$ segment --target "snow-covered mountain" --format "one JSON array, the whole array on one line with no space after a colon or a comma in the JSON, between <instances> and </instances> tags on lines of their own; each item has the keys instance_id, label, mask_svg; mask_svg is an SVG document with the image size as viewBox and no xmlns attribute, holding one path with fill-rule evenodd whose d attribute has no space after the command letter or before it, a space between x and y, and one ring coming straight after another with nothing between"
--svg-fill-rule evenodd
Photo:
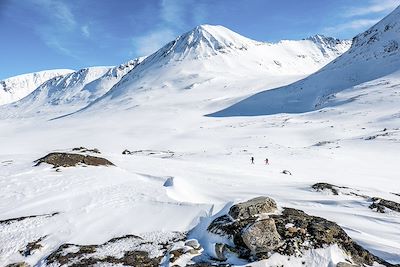
<instances>
[{"instance_id":1,"label":"snow-covered mountain","mask_svg":"<svg viewBox=\"0 0 400 267\"><path fill-rule=\"evenodd\" d=\"M400 148L400 75L397 49L399 16L397 10L371 31L357 37L350 51L341 55L351 43L317 35L300 41L284 41L274 44L252 41L219 26L199 26L148 57L114 68L89 68L51 80L20 101L0 107L0 265L65 266L94 264L112 266L127 264L143 259L155 266L188 266L192 264L246 266L328 267L337 266L385 266L374 261L363 249L393 264L400 264L399 215L400 191L398 155ZM44 163L34 167L32 162L52 152L73 153L75 159L87 154L106 159L116 166L91 166L57 167ZM245 223L250 218L233 222L232 204L267 195L276 201L276 207ZM275 250L264 250L265 242L260 242L262 257L257 254L259 237L266 238L273 233ZM203 116L239 102L219 116L271 114L266 116L220 117ZM272 202L243 207L250 213ZM241 102L250 95L279 86L283 88L266 92ZM314 111L316 103L330 108ZM247 238L251 227L255 238ZM254 249L248 253L244 245ZM359 257L369 260L361 264ZM309 112L292 114L280 112ZM347 235L356 243L349 242Z\"/></svg>"},{"instance_id":2,"label":"snow-covered mountain","mask_svg":"<svg viewBox=\"0 0 400 267\"><path fill-rule=\"evenodd\" d=\"M73 70L63 69L58 69L54 70L49 70L31 73L25 74L20 75L8 78L0 81L0 105L2 105L16 101L24 97L30 93L34 90L40 85L46 81L55 77L65 75L73 72Z\"/></svg>"},{"instance_id":3,"label":"snow-covered mountain","mask_svg":"<svg viewBox=\"0 0 400 267\"><path fill-rule=\"evenodd\" d=\"M206 98L218 98L223 97L231 99L246 96L267 85L280 85L296 80L316 71L346 51L350 46L351 42L346 40L342 41L318 35L307 39L296 41L282 41L278 43L265 43L252 40L242 36L222 26L201 25L177 38L146 58L137 59L112 69L102 67L84 69L46 82L25 98L9 107L1 115L6 117L25 116L34 116L39 113L54 116L61 116L78 110L93 102L102 110L104 105L111 108L114 104L120 108L129 108L143 102L139 99L148 98L143 92L154 91L150 98L159 97L169 94L173 91L200 88L211 83L213 87L212 91L208 92L204 88L202 95L191 98L193 102L201 103ZM230 85L236 81L255 83L253 88L244 89ZM102 99L97 99L106 94ZM228 85L230 90L226 92Z\"/></svg>"},{"instance_id":4,"label":"snow-covered mountain","mask_svg":"<svg viewBox=\"0 0 400 267\"><path fill-rule=\"evenodd\" d=\"M5 110L2 116L28 116L37 114L52 115L63 114L75 111L80 109L104 94L127 73L141 62L144 58L139 58L115 67L93 67L87 68L61 76L56 77L45 82L30 94L19 101L4 107Z\"/></svg>"},{"instance_id":5,"label":"snow-covered mountain","mask_svg":"<svg viewBox=\"0 0 400 267\"><path fill-rule=\"evenodd\" d=\"M302 80L288 86L262 92L255 95L214 115L221 116L260 115L282 113L293 113L311 111L323 107L329 103L333 104L335 96L334 94L350 87L388 75L400 69L400 6L378 23L366 31L356 36L353 41L351 48L341 56L314 74Z\"/></svg>"},{"instance_id":6,"label":"snow-covered mountain","mask_svg":"<svg viewBox=\"0 0 400 267\"><path fill-rule=\"evenodd\" d=\"M346 51L351 45L350 41L343 41L318 35L307 39L296 41L282 41L278 43L264 43L255 41L242 36L222 26L201 25L175 39L147 58L117 84L102 98L93 105L104 105L111 108L113 103L121 109L143 104L143 97L152 99L169 95L176 91L192 89L202 90L201 95L188 97L197 105L206 99L223 98L234 98L241 97L251 94L261 86L283 84L277 80L288 82L296 80L314 72ZM247 81L250 85L239 88L238 84ZM257 81L255 85L252 81Z\"/></svg>"}]
</instances>

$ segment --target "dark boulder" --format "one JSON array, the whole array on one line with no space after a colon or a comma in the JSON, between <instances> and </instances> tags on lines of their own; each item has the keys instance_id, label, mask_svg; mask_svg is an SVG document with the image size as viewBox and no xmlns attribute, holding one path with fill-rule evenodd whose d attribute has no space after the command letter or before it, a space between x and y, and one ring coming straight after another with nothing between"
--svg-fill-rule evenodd
<instances>
[{"instance_id":1,"label":"dark boulder","mask_svg":"<svg viewBox=\"0 0 400 267\"><path fill-rule=\"evenodd\" d=\"M45 163L50 164L54 166L54 168L61 167L70 167L75 166L79 164L95 166L114 166L114 164L104 158L87 155L76 154L60 152L55 152L47 155L35 161L34 160L35 166L39 166L40 164Z\"/></svg>"},{"instance_id":2,"label":"dark boulder","mask_svg":"<svg viewBox=\"0 0 400 267\"><path fill-rule=\"evenodd\" d=\"M338 245L349 257L351 264L362 266L378 263L388 266L395 266L375 256L352 240L340 226L333 222L323 218L309 215L300 210L289 208L284 208L281 214L265 214L265 209L259 206L260 201L254 201L254 199L247 202L237 204L233 206L236 214L241 214L236 216L223 215L214 219L210 224L207 230L212 233L222 236L234 244L234 248L227 246L219 245L219 247L228 247L230 252L235 252L238 256L251 262L257 260L269 258L271 254L276 253L289 256L302 256L305 250L323 248L330 245ZM224 254L228 249L220 249L218 256L219 260L224 259ZM272 210L276 210L276 204L273 200L267 202L274 203ZM257 214L255 210L262 211L262 214ZM236 211L237 207L245 207L238 210L242 212ZM232 209L228 212L231 214Z\"/></svg>"},{"instance_id":3,"label":"dark boulder","mask_svg":"<svg viewBox=\"0 0 400 267\"><path fill-rule=\"evenodd\" d=\"M379 212L384 213L386 209L386 208L397 212L400 212L400 203L376 197L373 197L371 200L374 202L368 207Z\"/></svg>"}]
</instances>

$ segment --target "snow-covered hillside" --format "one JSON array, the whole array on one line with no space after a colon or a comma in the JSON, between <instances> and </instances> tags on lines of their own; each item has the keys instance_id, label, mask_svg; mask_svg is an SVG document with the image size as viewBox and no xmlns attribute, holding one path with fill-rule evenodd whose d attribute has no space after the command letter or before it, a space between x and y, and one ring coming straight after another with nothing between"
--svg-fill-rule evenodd
<instances>
[{"instance_id":1,"label":"snow-covered hillside","mask_svg":"<svg viewBox=\"0 0 400 267\"><path fill-rule=\"evenodd\" d=\"M134 70L127 75L91 108L103 109L105 105L109 108L128 108L145 103L142 99L152 99L156 102L158 97L163 97L171 93L186 94L186 104L190 101L196 102L196 107L201 103L214 106L218 102L223 101L218 105L223 106L226 102L231 103L255 92L264 86L273 86L282 85L296 80L316 71L320 68L346 51L350 46L351 42L320 36L298 41L282 41L278 43L263 43L254 41L244 37L222 26L201 25L179 37L148 57ZM246 85L240 85L245 82L249 83ZM185 93L181 91L194 91ZM219 101L207 101L211 99Z\"/></svg>"},{"instance_id":2,"label":"snow-covered hillside","mask_svg":"<svg viewBox=\"0 0 400 267\"><path fill-rule=\"evenodd\" d=\"M296 220L281 224L282 238L294 237L297 250L291 251L279 244L280 251L267 251L262 259L255 254L240 259L235 242L211 231L209 226L217 219L229 225L231 217L226 215L233 204L260 196L269 196L277 202L277 209L272 213L263 213L260 221L278 220L286 207L301 210L312 216L318 216L334 222L360 246L388 262L400 265L400 213L394 209L372 207L383 199L400 204L400 190L398 157L400 148L400 72L397 49L386 49L398 36L399 8L365 34L357 36L350 51L340 56L350 44L318 35L301 41L284 41L274 44L256 42L240 36L220 26L200 26L176 39L142 61L114 76L116 69L105 68L76 72L53 81L55 86L44 87L15 104L2 106L0 113L0 265L24 262L33 266L66 266L79 265L111 266L134 265L147 256L152 257L151 266L182 266L199 263L229 264L233 266L339 267L339 262L356 263L356 255L350 255L336 243L317 246L302 238L317 235L331 241L338 231L324 228L328 223L319 218L320 224L306 229ZM115 165L89 166L84 162L72 167L59 167L33 162L51 152L72 153L105 158ZM319 71L290 86L259 94L220 113L220 117L206 116L263 90L291 83L315 71ZM322 182L330 183L333 190L316 190L312 185ZM60 116L88 103L87 107L68 116ZM335 97L320 98L326 93L335 92ZM182 235L197 249L190 249ZM269 98L271 92L290 92L272 93L283 97ZM242 114L266 116L229 116ZM316 103L322 103L318 110L314 110ZM335 58L333 62L317 70ZM1 117L5 113L13 117Z\"/></svg>"},{"instance_id":3,"label":"snow-covered hillside","mask_svg":"<svg viewBox=\"0 0 400 267\"><path fill-rule=\"evenodd\" d=\"M400 41L400 9L399 7L378 23L365 32L358 35L354 38L352 46L348 51L316 73L300 81L285 87L264 91L213 115L222 116L261 115L280 113L291 113L311 111L323 107L335 97L335 93L348 88L352 86L390 74L400 69L400 51L399 47Z\"/></svg>"},{"instance_id":4,"label":"snow-covered hillside","mask_svg":"<svg viewBox=\"0 0 400 267\"><path fill-rule=\"evenodd\" d=\"M104 94L127 73L139 64L144 58L139 58L115 67L93 67L87 68L61 76L56 77L45 82L29 95L19 101L2 108L5 112L1 113L3 117L24 117L35 116L39 114L43 114L43 116L54 116L67 114L78 110L84 107Z\"/></svg>"},{"instance_id":5,"label":"snow-covered hillside","mask_svg":"<svg viewBox=\"0 0 400 267\"><path fill-rule=\"evenodd\" d=\"M65 75L70 73L74 70L62 69L58 69L56 70L49 70L32 73L24 74L13 77L8 78L0 81L0 105L2 105L13 102L17 101L24 97L30 93L34 90L40 85L46 81L55 77Z\"/></svg>"}]
</instances>

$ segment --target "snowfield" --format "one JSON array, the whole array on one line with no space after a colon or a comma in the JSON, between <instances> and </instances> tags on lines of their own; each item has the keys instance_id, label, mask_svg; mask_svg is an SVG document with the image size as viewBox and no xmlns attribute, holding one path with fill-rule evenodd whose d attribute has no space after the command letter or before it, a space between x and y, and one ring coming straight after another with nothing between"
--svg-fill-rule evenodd
<instances>
[{"instance_id":1,"label":"snowfield","mask_svg":"<svg viewBox=\"0 0 400 267\"><path fill-rule=\"evenodd\" d=\"M109 73L109 68L95 69L94 76L70 90L68 86L53 92L62 105L52 107L46 98L53 87L42 87L20 102L0 107L0 266L23 261L34 266L47 266L45 258L65 243L81 245L102 244L113 238L128 235L150 236L152 240L170 240L172 231L189 232L189 237L198 240L208 255L215 253L209 243L216 242L205 231L207 223L236 203L258 196L268 196L277 201L279 209L291 207L338 223L353 240L377 256L393 264L400 264L400 212L389 210L383 214L369 209L372 200L342 191L335 195L326 191L318 192L311 188L314 183L323 182L346 187L357 194L400 202L399 158L400 144L400 54L398 48L376 58L380 73L372 75L368 70L358 79L339 83L340 79L357 71L366 58L359 56L351 63L349 58L355 50L366 55L381 43L398 39L399 8L372 29L384 33L369 49L357 42L345 53L349 45L319 36L313 37L332 49L332 42L339 46L324 53L314 40L286 41L276 44L259 43L217 26L200 26L167 45L154 54L133 64L124 74L90 91L96 96L82 95L85 86ZM237 266L305 266L334 266L347 258L337 245L308 251L301 257L288 257L275 253L268 259L250 264L233 256L226 261ZM100 149L102 157L111 161L115 166L82 166L56 169L44 164L34 167L33 161L53 151L68 151L81 146ZM297 94L300 105L292 108L286 101L286 91L296 87L301 82L312 93ZM103 255L119 255L130 245L122 241L114 245L104 246ZM23 256L19 251L41 237L42 247L30 255ZM279 88L272 91L287 90L278 98L268 99L269 89ZM318 107L310 105L321 93L325 96ZM344 54L315 74L309 75L343 53ZM38 215L18 221L3 222L7 219ZM66 104L65 99L77 100L74 108ZM398 35L384 30L389 23ZM68 91L81 98L66 98ZM182 267L192 261L188 258L181 261ZM150 252L158 255L154 247L146 247ZM334 90L312 91L324 87ZM134 153L121 154L126 148ZM335 86L330 83L337 80L340 85ZM257 99L249 104L248 97ZM70 251L80 250L71 246ZM348 67L339 65L345 61ZM249 161L253 155L255 164ZM279 109L284 104L287 109Z\"/></svg>"}]
</instances>

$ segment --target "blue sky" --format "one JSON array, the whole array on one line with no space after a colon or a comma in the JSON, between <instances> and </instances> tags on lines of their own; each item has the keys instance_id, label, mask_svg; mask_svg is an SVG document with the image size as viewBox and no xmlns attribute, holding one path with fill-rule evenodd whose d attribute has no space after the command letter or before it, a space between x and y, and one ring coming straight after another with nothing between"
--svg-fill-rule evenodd
<instances>
[{"instance_id":1,"label":"blue sky","mask_svg":"<svg viewBox=\"0 0 400 267\"><path fill-rule=\"evenodd\" d=\"M48 69L61 68L79 69L87 66L104 65L116 65L136 57L149 54L174 38L200 24L216 24L225 26L245 36L256 40L273 42L283 39L299 39L319 33L340 38L350 38L377 22L400 4L400 0L121 0L117 1L101 0L0 0L0 79L24 73Z\"/></svg>"}]
</instances>

